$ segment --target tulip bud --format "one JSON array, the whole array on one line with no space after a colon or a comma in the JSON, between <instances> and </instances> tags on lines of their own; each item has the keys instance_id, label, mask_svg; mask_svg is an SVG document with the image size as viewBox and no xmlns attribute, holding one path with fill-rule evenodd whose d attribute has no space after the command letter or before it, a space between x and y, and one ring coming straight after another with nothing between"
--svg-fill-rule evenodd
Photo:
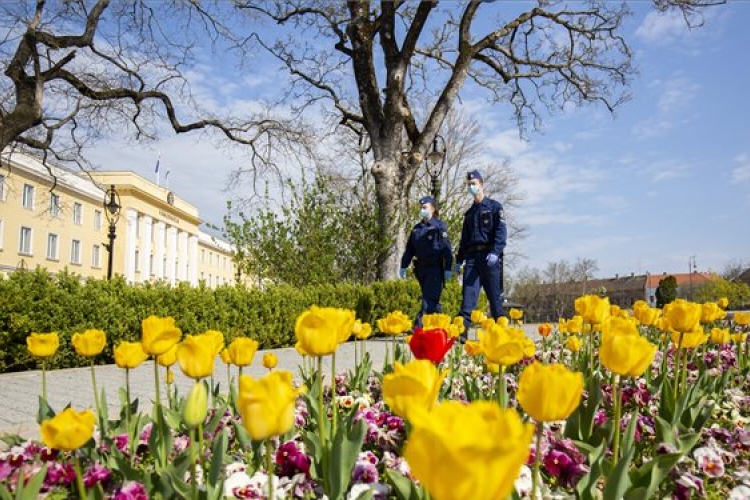
<instances>
[{"instance_id":1,"label":"tulip bud","mask_svg":"<svg viewBox=\"0 0 750 500\"><path fill-rule=\"evenodd\" d=\"M204 382L196 382L188 395L184 409L183 416L184 421L189 428L194 428L203 423L207 415L208 407L208 391Z\"/></svg>"},{"instance_id":2,"label":"tulip bud","mask_svg":"<svg viewBox=\"0 0 750 500\"><path fill-rule=\"evenodd\" d=\"M165 376L165 382L168 386L174 383L174 373L171 367L167 367L166 373Z\"/></svg>"},{"instance_id":3,"label":"tulip bud","mask_svg":"<svg viewBox=\"0 0 750 500\"><path fill-rule=\"evenodd\" d=\"M270 370L276 367L277 363L278 363L278 359L276 355L272 353L265 353L262 359L262 363L264 367Z\"/></svg>"}]
</instances>

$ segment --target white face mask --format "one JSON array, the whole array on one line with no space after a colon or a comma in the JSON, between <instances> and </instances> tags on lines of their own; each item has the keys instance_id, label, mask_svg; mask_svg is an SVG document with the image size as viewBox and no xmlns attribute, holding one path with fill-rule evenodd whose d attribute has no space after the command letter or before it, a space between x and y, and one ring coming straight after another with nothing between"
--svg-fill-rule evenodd
<instances>
[{"instance_id":1,"label":"white face mask","mask_svg":"<svg viewBox=\"0 0 750 500\"><path fill-rule=\"evenodd\" d=\"M480 185L469 184L467 187L468 191L472 196L476 196L477 194L481 192L482 188Z\"/></svg>"},{"instance_id":2,"label":"white face mask","mask_svg":"<svg viewBox=\"0 0 750 500\"><path fill-rule=\"evenodd\" d=\"M432 213L429 209L423 208L420 211L420 217L421 219L430 220L432 217Z\"/></svg>"}]
</instances>

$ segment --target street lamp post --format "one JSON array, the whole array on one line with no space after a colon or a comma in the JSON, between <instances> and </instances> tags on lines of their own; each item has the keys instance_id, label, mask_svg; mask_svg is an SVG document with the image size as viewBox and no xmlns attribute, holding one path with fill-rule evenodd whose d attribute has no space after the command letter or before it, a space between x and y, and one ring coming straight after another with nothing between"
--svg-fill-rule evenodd
<instances>
[{"instance_id":1,"label":"street lamp post","mask_svg":"<svg viewBox=\"0 0 750 500\"><path fill-rule=\"evenodd\" d=\"M105 215L109 223L108 244L103 244L108 252L108 256L107 279L110 280L112 276L113 263L114 243L116 236L116 225L120 216L121 208L120 197L115 188L115 184L111 184L109 191L105 195L104 201Z\"/></svg>"},{"instance_id":2,"label":"street lamp post","mask_svg":"<svg viewBox=\"0 0 750 500\"><path fill-rule=\"evenodd\" d=\"M439 197L441 188L440 183L440 177L443 171L445 165L447 148L446 142L444 138L438 134L433 141L433 149L427 156L429 172L431 179L431 196L437 201ZM442 140L442 151L438 147L438 139Z\"/></svg>"}]
</instances>

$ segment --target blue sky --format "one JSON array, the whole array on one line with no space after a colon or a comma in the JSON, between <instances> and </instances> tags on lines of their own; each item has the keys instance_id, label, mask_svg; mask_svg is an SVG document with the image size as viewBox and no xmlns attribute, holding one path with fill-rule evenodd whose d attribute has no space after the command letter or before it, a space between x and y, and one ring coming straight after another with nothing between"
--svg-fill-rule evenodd
<instances>
[{"instance_id":1,"label":"blue sky","mask_svg":"<svg viewBox=\"0 0 750 500\"><path fill-rule=\"evenodd\" d=\"M689 259L694 256L699 271L721 271L730 260L750 260L750 128L747 124L750 106L746 88L750 78L750 34L745 20L750 19L750 2L737 2L706 12L704 27L690 31L679 14L659 15L649 8L651 2L633 2L634 15L626 22L624 34L634 52L639 72L630 88L634 99L618 108L614 116L601 106L572 109L545 117L543 129L520 139L508 106L487 106L487 95L471 90L462 94L462 106L481 122L488 158L496 161L507 158L520 180L520 190L527 196L516 217L529 227L529 238L509 244L526 256L521 265L543 268L547 262L582 257L596 259L601 277L634 273L687 272ZM229 193L224 191L230 173L245 160L242 151L217 148L210 140L194 135L176 137L165 132L160 141L149 146L108 143L97 146L90 157L103 168L133 170L152 180L158 150L161 154L162 173L170 169L170 189L198 207L204 219L220 225ZM206 61L193 71L192 89L216 109L257 109L257 99L268 96L279 86L276 67L262 66L241 70L217 68Z\"/></svg>"}]
</instances>

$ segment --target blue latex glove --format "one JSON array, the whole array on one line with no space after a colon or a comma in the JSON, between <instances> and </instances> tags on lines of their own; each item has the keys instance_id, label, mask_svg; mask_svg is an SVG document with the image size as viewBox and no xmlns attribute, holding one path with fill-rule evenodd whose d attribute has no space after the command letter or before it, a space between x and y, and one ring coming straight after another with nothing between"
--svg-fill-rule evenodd
<instances>
[{"instance_id":1,"label":"blue latex glove","mask_svg":"<svg viewBox=\"0 0 750 500\"><path fill-rule=\"evenodd\" d=\"M499 261L499 256L493 253L489 253L486 258L486 261L489 266L492 266L496 265Z\"/></svg>"},{"instance_id":2,"label":"blue latex glove","mask_svg":"<svg viewBox=\"0 0 750 500\"><path fill-rule=\"evenodd\" d=\"M456 263L454 266L454 271L456 274L460 274L461 268L461 263Z\"/></svg>"},{"instance_id":3,"label":"blue latex glove","mask_svg":"<svg viewBox=\"0 0 750 500\"><path fill-rule=\"evenodd\" d=\"M405 279L406 277L406 269L404 268L400 268L399 272L399 276L401 279Z\"/></svg>"},{"instance_id":4,"label":"blue latex glove","mask_svg":"<svg viewBox=\"0 0 750 500\"><path fill-rule=\"evenodd\" d=\"M452 276L452 272L449 270L445 270L444 273L444 281L449 281Z\"/></svg>"}]
</instances>

